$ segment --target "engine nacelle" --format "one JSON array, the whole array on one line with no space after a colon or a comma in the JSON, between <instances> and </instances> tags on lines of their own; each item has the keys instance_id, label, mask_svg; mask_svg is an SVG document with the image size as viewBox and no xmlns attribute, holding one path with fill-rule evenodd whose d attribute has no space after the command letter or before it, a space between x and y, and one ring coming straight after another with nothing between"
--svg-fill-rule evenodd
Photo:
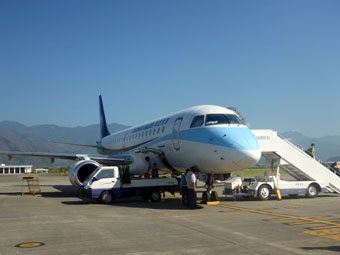
<instances>
[{"instance_id":1,"label":"engine nacelle","mask_svg":"<svg viewBox=\"0 0 340 255\"><path fill-rule=\"evenodd\" d=\"M69 174L69 179L72 185L73 185L77 187L81 187L83 183L90 174L98 168L100 167L100 164L98 162L91 160L84 160L77 162L70 171Z\"/></svg>"}]
</instances>

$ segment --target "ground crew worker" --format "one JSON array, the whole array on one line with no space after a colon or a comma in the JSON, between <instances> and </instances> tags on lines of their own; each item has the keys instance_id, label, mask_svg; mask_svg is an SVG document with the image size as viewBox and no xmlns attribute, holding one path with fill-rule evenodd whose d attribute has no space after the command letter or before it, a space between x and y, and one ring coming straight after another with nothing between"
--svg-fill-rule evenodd
<instances>
[{"instance_id":1,"label":"ground crew worker","mask_svg":"<svg viewBox=\"0 0 340 255\"><path fill-rule=\"evenodd\" d=\"M188 180L187 176L186 176L189 171L189 169L186 169L186 172L181 175L180 184L180 192L182 196L182 203L184 206L188 206Z\"/></svg>"},{"instance_id":2,"label":"ground crew worker","mask_svg":"<svg viewBox=\"0 0 340 255\"><path fill-rule=\"evenodd\" d=\"M158 169L156 161L147 156L146 158L145 156L145 160L148 162L148 166L147 173L151 170L151 174L152 178L157 178L159 177L158 173Z\"/></svg>"},{"instance_id":3,"label":"ground crew worker","mask_svg":"<svg viewBox=\"0 0 340 255\"><path fill-rule=\"evenodd\" d=\"M306 152L312 157L315 159L315 145L313 142L309 148L308 148Z\"/></svg>"},{"instance_id":4,"label":"ground crew worker","mask_svg":"<svg viewBox=\"0 0 340 255\"><path fill-rule=\"evenodd\" d=\"M190 209L196 209L198 208L197 203L197 193L196 195L197 189L197 182L196 173L198 176L199 172L198 168L194 167L191 167L191 171L188 172L188 176L190 176L188 179L188 187L189 201L189 205Z\"/></svg>"},{"instance_id":5,"label":"ground crew worker","mask_svg":"<svg viewBox=\"0 0 340 255\"><path fill-rule=\"evenodd\" d=\"M340 175L340 166L339 162L334 162L331 166L332 170L338 175Z\"/></svg>"}]
</instances>

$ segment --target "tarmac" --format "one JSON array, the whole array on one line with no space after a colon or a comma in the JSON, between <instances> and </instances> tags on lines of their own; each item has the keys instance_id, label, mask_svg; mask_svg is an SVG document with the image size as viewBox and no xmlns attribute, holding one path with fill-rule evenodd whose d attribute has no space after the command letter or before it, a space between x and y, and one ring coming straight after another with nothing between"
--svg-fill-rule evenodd
<instances>
[{"instance_id":1,"label":"tarmac","mask_svg":"<svg viewBox=\"0 0 340 255\"><path fill-rule=\"evenodd\" d=\"M273 198L268 201L244 200L236 200L232 197L222 196L222 186L216 189L220 196L218 205L201 205L202 209L190 210L182 206L179 194L174 197L169 194L158 203L145 202L140 198L119 200L109 205L100 204L91 200L78 198L76 189L70 185L67 176L53 175L39 175L42 193L34 196L30 194L21 195L21 187L22 175L18 176L0 176L0 255L21 254L82 254L228 254L271 254L338 254L340 250L340 196L335 194L321 194L316 198L284 198L280 201Z\"/></svg>"}]
</instances>

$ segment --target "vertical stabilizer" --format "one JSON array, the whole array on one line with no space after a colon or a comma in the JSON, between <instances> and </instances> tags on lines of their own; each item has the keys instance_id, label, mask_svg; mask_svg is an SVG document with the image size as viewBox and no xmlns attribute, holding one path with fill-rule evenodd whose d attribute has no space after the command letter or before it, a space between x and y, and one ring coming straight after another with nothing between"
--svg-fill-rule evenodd
<instances>
[{"instance_id":1,"label":"vertical stabilizer","mask_svg":"<svg viewBox=\"0 0 340 255\"><path fill-rule=\"evenodd\" d=\"M102 100L102 98L100 94L99 99L100 121L100 127L101 135L101 139L109 135L110 135L110 133L107 127L107 125L104 110Z\"/></svg>"}]
</instances>

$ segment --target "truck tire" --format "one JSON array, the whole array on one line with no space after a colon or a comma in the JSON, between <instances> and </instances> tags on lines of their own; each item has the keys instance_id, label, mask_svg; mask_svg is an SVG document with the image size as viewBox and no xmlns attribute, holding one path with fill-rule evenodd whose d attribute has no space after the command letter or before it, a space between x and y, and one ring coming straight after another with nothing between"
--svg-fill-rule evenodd
<instances>
[{"instance_id":1,"label":"truck tire","mask_svg":"<svg viewBox=\"0 0 340 255\"><path fill-rule=\"evenodd\" d=\"M115 199L114 194L110 191L105 191L101 193L100 198L100 202L105 204L109 204L113 202Z\"/></svg>"},{"instance_id":2,"label":"truck tire","mask_svg":"<svg viewBox=\"0 0 340 255\"><path fill-rule=\"evenodd\" d=\"M211 194L211 201L217 201L218 199L218 193L216 191L212 191Z\"/></svg>"},{"instance_id":3,"label":"truck tire","mask_svg":"<svg viewBox=\"0 0 340 255\"><path fill-rule=\"evenodd\" d=\"M314 198L317 197L318 193L319 193L318 190L317 186L314 184L310 184L307 189L306 197L310 198Z\"/></svg>"},{"instance_id":4,"label":"truck tire","mask_svg":"<svg viewBox=\"0 0 340 255\"><path fill-rule=\"evenodd\" d=\"M161 199L161 195L159 191L152 191L150 197L152 202L159 202Z\"/></svg>"},{"instance_id":5,"label":"truck tire","mask_svg":"<svg viewBox=\"0 0 340 255\"><path fill-rule=\"evenodd\" d=\"M267 185L261 185L257 192L257 198L260 200L264 201L269 199L271 195L271 188Z\"/></svg>"}]
</instances>

